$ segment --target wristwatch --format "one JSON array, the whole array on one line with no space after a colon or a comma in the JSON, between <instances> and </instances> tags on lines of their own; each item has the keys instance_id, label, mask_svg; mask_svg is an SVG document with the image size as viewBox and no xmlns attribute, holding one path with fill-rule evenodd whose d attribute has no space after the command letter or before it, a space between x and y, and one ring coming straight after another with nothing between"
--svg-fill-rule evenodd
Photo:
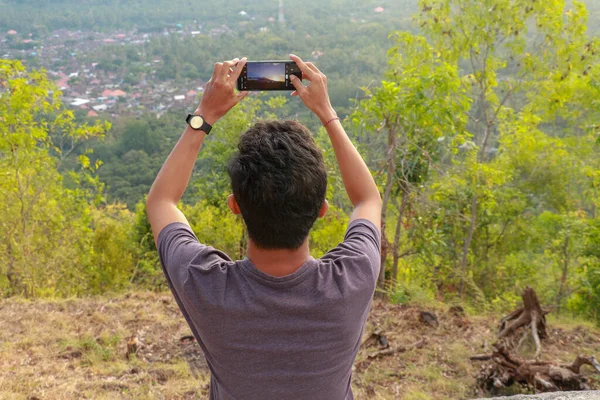
<instances>
[{"instance_id":1,"label":"wristwatch","mask_svg":"<svg viewBox=\"0 0 600 400\"><path fill-rule=\"evenodd\" d=\"M200 115L188 114L186 121L191 128L195 130L200 130L204 131L207 135L209 134L212 128L212 126L205 121L203 117L203 116Z\"/></svg>"}]
</instances>

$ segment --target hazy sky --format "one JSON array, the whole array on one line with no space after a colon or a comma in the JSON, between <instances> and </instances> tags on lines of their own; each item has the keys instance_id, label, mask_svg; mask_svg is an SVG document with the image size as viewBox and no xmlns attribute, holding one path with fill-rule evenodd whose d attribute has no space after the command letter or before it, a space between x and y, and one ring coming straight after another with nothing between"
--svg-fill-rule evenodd
<instances>
[{"instance_id":1,"label":"hazy sky","mask_svg":"<svg viewBox=\"0 0 600 400\"><path fill-rule=\"evenodd\" d=\"M267 78L274 81L278 81L282 82L285 81L285 64L281 63L263 63L257 64L249 63L247 69L247 73L248 79Z\"/></svg>"}]
</instances>

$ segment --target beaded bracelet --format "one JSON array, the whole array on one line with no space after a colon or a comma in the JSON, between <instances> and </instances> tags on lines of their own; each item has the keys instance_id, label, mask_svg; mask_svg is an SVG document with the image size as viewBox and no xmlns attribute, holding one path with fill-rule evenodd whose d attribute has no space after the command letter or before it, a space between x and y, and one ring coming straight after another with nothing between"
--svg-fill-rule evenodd
<instances>
[{"instance_id":1,"label":"beaded bracelet","mask_svg":"<svg viewBox=\"0 0 600 400\"><path fill-rule=\"evenodd\" d=\"M339 117L334 117L336 118L333 118L329 120L325 123L322 125L325 127L330 123L336 120L339 120Z\"/></svg>"}]
</instances>

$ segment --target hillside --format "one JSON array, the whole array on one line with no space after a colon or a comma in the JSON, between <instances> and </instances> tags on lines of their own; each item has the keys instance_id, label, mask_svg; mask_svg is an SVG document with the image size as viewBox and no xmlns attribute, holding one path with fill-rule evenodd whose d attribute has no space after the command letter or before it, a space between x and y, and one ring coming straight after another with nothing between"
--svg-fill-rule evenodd
<instances>
[{"instance_id":1,"label":"hillside","mask_svg":"<svg viewBox=\"0 0 600 400\"><path fill-rule=\"evenodd\" d=\"M0 356L0 399L181 399L204 399L207 393L209 374L198 346L186 336L191 334L170 294L157 294L149 292L134 292L114 297L96 297L81 299L25 301L16 297L0 302ZM442 305L425 308L438 316L439 325L436 329L419 322L419 315L424 308L415 305L395 305L375 301L365 334L365 339L378 327L393 347L422 341L422 345L405 352L370 360L367 356L377 349L372 346L363 346L356 361L353 387L356 399L464 399L476 397L474 376L482 363L469 361L470 355L487 352L485 347L494 341L495 328L499 315L471 315L455 317ZM599 355L600 351L600 330L585 324L549 319L549 338L544 344L543 358L571 363L577 354ZM139 349L136 356L126 359L127 343L133 334L137 338ZM591 375L592 368L583 367L593 388L600 388L600 375Z\"/></svg>"}]
</instances>

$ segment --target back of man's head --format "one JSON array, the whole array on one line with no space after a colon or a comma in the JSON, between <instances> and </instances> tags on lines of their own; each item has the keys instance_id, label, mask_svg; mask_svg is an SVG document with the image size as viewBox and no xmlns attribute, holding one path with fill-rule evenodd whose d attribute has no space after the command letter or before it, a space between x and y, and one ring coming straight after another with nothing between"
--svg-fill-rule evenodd
<instances>
[{"instance_id":1,"label":"back of man's head","mask_svg":"<svg viewBox=\"0 0 600 400\"><path fill-rule=\"evenodd\" d=\"M257 246L264 249L297 249L302 245L317 217L325 199L327 183L327 174L322 154L316 145L309 130L297 121L265 121L257 123L241 136L237 152L229 164L228 170L234 196L239 206L250 237Z\"/></svg>"}]
</instances>

